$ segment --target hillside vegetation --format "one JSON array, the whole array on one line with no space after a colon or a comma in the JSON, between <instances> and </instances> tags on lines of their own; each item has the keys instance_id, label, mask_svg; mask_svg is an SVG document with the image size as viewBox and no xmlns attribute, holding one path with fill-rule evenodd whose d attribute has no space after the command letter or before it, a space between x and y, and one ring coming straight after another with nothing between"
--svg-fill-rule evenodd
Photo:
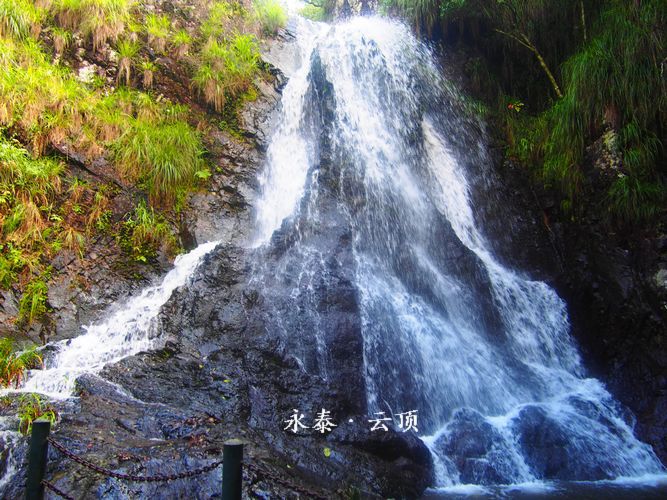
<instances>
[{"instance_id":1,"label":"hillside vegetation","mask_svg":"<svg viewBox=\"0 0 667 500\"><path fill-rule=\"evenodd\" d=\"M666 195L665 191L667 123L667 9L661 0L380 0L380 11L409 19L419 33L464 49L470 56L464 66L474 94L481 99L487 117L501 133L508 158L524 166L528 174L561 193L561 210L574 216L587 205L606 215L610 224L619 227L653 227L664 213ZM591 156L597 157L594 171Z\"/></svg>"},{"instance_id":2,"label":"hillside vegetation","mask_svg":"<svg viewBox=\"0 0 667 500\"><path fill-rule=\"evenodd\" d=\"M96 234L114 235L116 243L131 261L149 262L160 248L173 256L180 248L174 224L187 199L187 194L202 187L210 176L204 134L207 126L220 123L220 115L234 114L240 100L255 96L253 84L262 74L257 37L274 35L285 22L285 14L274 0L263 0L257 4L233 1L168 2L123 0L0 0L0 286L20 296L19 326L27 326L48 312L47 284L53 275L52 260L64 252L83 260ZM167 76L184 87L185 101L167 83ZM127 207L114 203L120 193L130 197L134 206ZM96 175L101 170L109 175Z\"/></svg>"}]
</instances>

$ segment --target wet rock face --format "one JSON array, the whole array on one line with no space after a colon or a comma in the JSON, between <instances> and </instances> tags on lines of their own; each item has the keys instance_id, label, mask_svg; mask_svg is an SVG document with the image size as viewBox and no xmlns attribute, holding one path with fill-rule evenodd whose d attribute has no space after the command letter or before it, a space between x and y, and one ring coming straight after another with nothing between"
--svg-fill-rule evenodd
<instances>
[{"instance_id":1,"label":"wet rock face","mask_svg":"<svg viewBox=\"0 0 667 500\"><path fill-rule=\"evenodd\" d=\"M182 222L184 239L192 246L211 238L223 242L205 258L188 285L176 291L161 312L155 332L160 338L155 350L129 357L104 369L100 376L83 376L76 382L79 398L74 406L62 408L63 416L53 436L69 448L112 470L142 475L185 472L219 459L224 440L237 437L246 441L245 460L324 497L334 497L350 487L372 495L418 497L433 479L430 453L420 439L406 432L371 432L367 421L358 299L354 286L349 229L332 202L327 206L327 226L309 228L308 237L318 241L325 250L316 256L311 283L317 291L312 297L289 295L300 284L297 270L305 261L293 243L301 236L289 225L276 232L272 244L262 251L244 248L252 227L250 207L256 195L256 179L271 121L268 117L277 100L275 88L244 115L250 131L242 145L221 135L212 138L212 155L220 161L209 192L198 194ZM101 477L64 460L52 449L50 476L58 487L78 497L209 498L219 495L222 477L219 469L192 480L157 484L124 482ZM244 473L245 494L267 498L291 498L295 492L248 468ZM315 417L323 408L329 411L336 426L330 434L313 429ZM295 408L304 414L305 429L296 434L284 429ZM311 328L315 319L325 325L321 336L331 349L323 355ZM23 476L15 476L9 491L20 495ZM285 320L294 309L313 313L298 316L291 322Z\"/></svg>"},{"instance_id":2,"label":"wet rock face","mask_svg":"<svg viewBox=\"0 0 667 500\"><path fill-rule=\"evenodd\" d=\"M247 438L257 453L272 456L284 466L289 464L316 477L316 483L333 491L341 485L351 485L376 494L403 494L411 497L419 495L431 480L431 458L426 446L413 435L395 432L371 433L365 410L365 395L361 381L362 361L358 327L340 327L354 308L353 298L334 303L327 299L336 294L331 289L322 297L330 311L325 318L332 323L331 335L339 335L332 341L341 343L341 348L329 354L329 379L303 369L303 364L291 351L276 328L272 284L261 287L247 286L254 256L245 249L220 245L200 266L191 285L175 293L160 315L160 330L166 347L154 353L129 358L105 370L104 377L130 389L133 395L148 404L177 408L183 413L209 416L215 419L226 436ZM324 408L329 411L336 426L332 433L321 433L312 427L316 414ZM295 434L284 429L295 408L304 415L303 423L309 427ZM141 425L147 429L173 427L151 417ZM282 473L292 475L294 470L285 469ZM292 301L291 308L301 307ZM182 437L176 433L170 439Z\"/></svg>"},{"instance_id":3,"label":"wet rock face","mask_svg":"<svg viewBox=\"0 0 667 500\"><path fill-rule=\"evenodd\" d=\"M592 480L609 478L608 474L593 462L589 463L585 460L573 460L569 459L577 453L577 442L567 430L557 421L549 416L543 409L533 406L528 406L521 411L514 424L519 436L519 442L527 464L538 477L549 479L580 480Z\"/></svg>"},{"instance_id":4,"label":"wet rock face","mask_svg":"<svg viewBox=\"0 0 667 500\"><path fill-rule=\"evenodd\" d=\"M667 463L667 356L665 330L667 322L667 291L656 284L655 275L661 267L667 265L666 249L660 236L636 235L627 240L619 233L606 230L600 220L589 216L573 224L559 225L557 233L562 251L564 271L557 281L559 291L568 303L574 332L580 343L584 357L594 376L604 381L610 392L638 418L635 432L640 439L650 444L663 463Z\"/></svg>"},{"instance_id":5,"label":"wet rock face","mask_svg":"<svg viewBox=\"0 0 667 500\"><path fill-rule=\"evenodd\" d=\"M451 461L458 471L460 481L465 484L479 484L483 485L500 484L510 484L518 481L516 464L512 462L512 452L505 439L478 411L467 408L455 411L445 433L435 442L435 449L439 456L446 462Z\"/></svg>"}]
</instances>

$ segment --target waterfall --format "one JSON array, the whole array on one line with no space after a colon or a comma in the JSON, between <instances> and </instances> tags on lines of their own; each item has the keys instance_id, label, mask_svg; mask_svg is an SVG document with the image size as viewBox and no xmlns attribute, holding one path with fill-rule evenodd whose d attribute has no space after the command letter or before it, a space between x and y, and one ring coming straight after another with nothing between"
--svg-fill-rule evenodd
<instances>
[{"instance_id":1,"label":"waterfall","mask_svg":"<svg viewBox=\"0 0 667 500\"><path fill-rule=\"evenodd\" d=\"M82 374L99 372L104 366L153 347L155 342L154 321L162 306L169 298L175 289L185 284L196 268L203 257L214 249L218 241L203 243L185 255L178 256L175 260L173 269L167 273L159 284L146 288L138 295L121 304L116 305L105 320L85 327L85 333L69 340L63 340L49 345L49 352L46 357L44 370L30 370L26 381L21 388L21 392L35 392L47 395L53 398L62 399L72 395L77 377Z\"/></svg>"},{"instance_id":2,"label":"waterfall","mask_svg":"<svg viewBox=\"0 0 667 500\"><path fill-rule=\"evenodd\" d=\"M285 87L280 122L269 147L266 167L260 179L262 191L257 207L257 247L293 253L291 263L258 272L289 284L293 310L272 315L287 347L306 371L331 377L328 337L313 294L334 284L326 270L331 242L349 241L361 322L368 413L418 410L423 438L434 458L437 485L522 483L545 479L594 480L663 472L663 468L650 447L634 437L632 421L599 381L588 378L571 335L566 305L550 286L509 267L496 253L479 204L490 204L500 218L510 201L478 194L493 191L493 176L478 123L465 112L465 106L435 64L433 56L403 24L371 16L331 26L300 21L296 29L302 41L302 64Z\"/></svg>"}]
</instances>

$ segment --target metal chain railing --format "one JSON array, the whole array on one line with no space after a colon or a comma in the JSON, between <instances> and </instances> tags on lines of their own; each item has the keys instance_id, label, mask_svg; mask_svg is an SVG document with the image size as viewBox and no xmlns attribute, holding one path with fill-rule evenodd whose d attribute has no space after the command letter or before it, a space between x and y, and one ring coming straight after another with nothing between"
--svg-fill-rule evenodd
<instances>
[{"instance_id":1,"label":"metal chain railing","mask_svg":"<svg viewBox=\"0 0 667 500\"><path fill-rule=\"evenodd\" d=\"M165 475L144 476L117 472L92 462L69 450L62 444L49 436L51 422L47 419L38 419L34 421L28 454L29 458L26 476L26 500L42 500L45 488L67 500L74 499L44 478L47 467L49 444L68 459L92 471L108 477L131 482L165 482L194 477L214 470L224 464L222 475L222 499L240 500L242 496L243 442L237 439L230 439L224 443L223 458L200 468L184 472ZM319 500L331 498L295 482L267 468L254 463L246 462L246 467L256 475L258 480L267 479L304 497Z\"/></svg>"},{"instance_id":2,"label":"metal chain railing","mask_svg":"<svg viewBox=\"0 0 667 500\"><path fill-rule=\"evenodd\" d=\"M310 499L321 500L327 500L331 497L323 496L322 494L313 491L303 486L298 485L286 479L284 479L275 473L265 468L249 462L244 462L244 465L258 475L266 478L288 489L298 493Z\"/></svg>"},{"instance_id":3,"label":"metal chain railing","mask_svg":"<svg viewBox=\"0 0 667 500\"><path fill-rule=\"evenodd\" d=\"M71 496L59 489L54 485L48 481L46 480L42 480L41 483L47 488L59 496L66 500L75 500L75 498Z\"/></svg>"},{"instance_id":4,"label":"metal chain railing","mask_svg":"<svg viewBox=\"0 0 667 500\"><path fill-rule=\"evenodd\" d=\"M93 471L106 476L122 480L134 482L165 482L180 479L189 478L209 472L220 466L224 460L219 460L203 467L181 473L165 475L144 476L120 473L103 467L87 460L75 454L67 449L60 443L49 437L48 442L66 457L75 462Z\"/></svg>"}]
</instances>

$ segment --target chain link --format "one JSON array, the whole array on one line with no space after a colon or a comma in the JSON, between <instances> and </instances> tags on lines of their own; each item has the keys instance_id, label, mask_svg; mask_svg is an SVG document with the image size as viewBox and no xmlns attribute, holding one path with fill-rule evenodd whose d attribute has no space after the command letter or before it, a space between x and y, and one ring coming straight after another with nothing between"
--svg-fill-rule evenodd
<instances>
[{"instance_id":1,"label":"chain link","mask_svg":"<svg viewBox=\"0 0 667 500\"><path fill-rule=\"evenodd\" d=\"M120 473L116 472L93 463L75 454L68 450L61 444L51 438L47 438L49 443L66 457L75 462L93 471L106 476L122 480L137 482L163 482L192 477L212 471L221 465L224 461L220 460L201 468L176 474L168 475L142 476Z\"/></svg>"},{"instance_id":2,"label":"chain link","mask_svg":"<svg viewBox=\"0 0 667 500\"><path fill-rule=\"evenodd\" d=\"M70 451L62 444L49 437L48 442L66 457L75 462L95 472L109 477L134 482L163 482L192 477L209 472L220 466L224 462L221 460L217 461L201 468L181 473L169 475L141 476L121 473L102 467L79 456ZM284 479L277 474L264 467L261 467L253 463L247 462L243 464L251 471L303 496L317 500L328 500L329 497L324 496L309 489L303 486L298 485L287 479ZM44 480L43 484L49 489L66 500L75 500L60 490L48 481Z\"/></svg>"},{"instance_id":3,"label":"chain link","mask_svg":"<svg viewBox=\"0 0 667 500\"><path fill-rule=\"evenodd\" d=\"M327 500L331 497L327 497L308 489L305 487L297 485L290 481L279 476L275 473L263 467L253 464L255 463L244 462L244 464L248 469L253 471L257 474L266 478L286 488L296 492L308 498L318 500Z\"/></svg>"},{"instance_id":4,"label":"chain link","mask_svg":"<svg viewBox=\"0 0 667 500\"><path fill-rule=\"evenodd\" d=\"M66 500L76 500L71 496L59 489L54 485L48 481L46 480L42 480L42 484L48 489L52 491L57 495L65 499Z\"/></svg>"}]
</instances>

